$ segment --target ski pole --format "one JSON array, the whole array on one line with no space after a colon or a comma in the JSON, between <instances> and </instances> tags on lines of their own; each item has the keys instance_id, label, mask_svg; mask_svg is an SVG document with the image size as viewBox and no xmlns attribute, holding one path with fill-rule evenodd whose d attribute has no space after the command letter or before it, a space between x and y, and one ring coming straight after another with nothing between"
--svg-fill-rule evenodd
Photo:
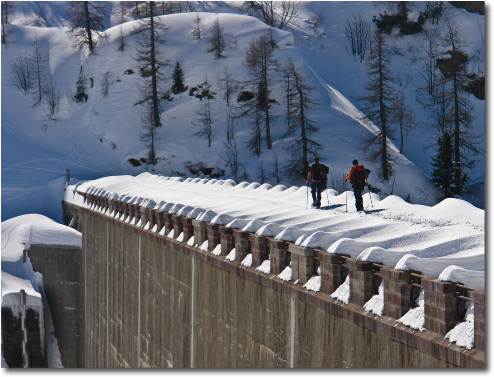
<instances>
[{"instance_id":1,"label":"ski pole","mask_svg":"<svg viewBox=\"0 0 494 377\"><path fill-rule=\"evenodd\" d=\"M307 183L306 199L306 209L308 209L308 197L309 187L309 183Z\"/></svg>"},{"instance_id":2,"label":"ski pole","mask_svg":"<svg viewBox=\"0 0 494 377\"><path fill-rule=\"evenodd\" d=\"M347 213L347 192L346 188L347 184L346 177L345 179L345 183L344 187L346 202L345 206L346 206L345 212Z\"/></svg>"},{"instance_id":3,"label":"ski pole","mask_svg":"<svg viewBox=\"0 0 494 377\"><path fill-rule=\"evenodd\" d=\"M373 208L372 198L371 198L369 186L367 186L368 188L368 192L371 203L371 207Z\"/></svg>"}]
</instances>

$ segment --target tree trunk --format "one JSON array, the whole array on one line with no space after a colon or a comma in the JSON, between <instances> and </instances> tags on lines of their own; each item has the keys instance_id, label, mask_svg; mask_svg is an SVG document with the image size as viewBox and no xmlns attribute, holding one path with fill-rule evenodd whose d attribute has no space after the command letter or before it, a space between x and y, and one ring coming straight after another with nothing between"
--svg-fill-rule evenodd
<instances>
[{"instance_id":1,"label":"tree trunk","mask_svg":"<svg viewBox=\"0 0 494 377\"><path fill-rule=\"evenodd\" d=\"M455 182L457 189L461 191L460 189L462 185L461 182L461 171L460 140L460 125L459 108L458 87L457 74L455 73L453 77L454 93L454 101L455 109L454 113L455 123L454 140L455 168Z\"/></svg>"},{"instance_id":2,"label":"tree trunk","mask_svg":"<svg viewBox=\"0 0 494 377\"><path fill-rule=\"evenodd\" d=\"M94 47L92 37L90 19L90 15L88 5L88 1L85 1L84 4L85 15L86 23L86 31L88 38L88 43L90 52L93 52Z\"/></svg>"},{"instance_id":3,"label":"tree trunk","mask_svg":"<svg viewBox=\"0 0 494 377\"><path fill-rule=\"evenodd\" d=\"M387 180L389 179L388 173L387 160L387 123L385 106L384 99L384 90L383 75L382 48L383 40L382 42L382 37L380 34L378 50L379 54L379 91L380 101L380 115L382 127L381 131L382 143L381 149L382 163L382 170L383 178Z\"/></svg>"},{"instance_id":4,"label":"tree trunk","mask_svg":"<svg viewBox=\"0 0 494 377\"><path fill-rule=\"evenodd\" d=\"M301 135L302 139L303 157L303 161L304 173L309 171L308 170L309 166L308 159L308 154L307 137L306 133L305 114L304 108L305 108L303 93L302 88L298 87L299 98L300 108L300 115Z\"/></svg>"},{"instance_id":5,"label":"tree trunk","mask_svg":"<svg viewBox=\"0 0 494 377\"><path fill-rule=\"evenodd\" d=\"M266 127L267 148L272 150L272 146L270 130L269 104L268 91L268 87L267 72L268 66L267 57L264 53L263 60L263 70L262 75L263 79L264 101L264 107Z\"/></svg>"},{"instance_id":6,"label":"tree trunk","mask_svg":"<svg viewBox=\"0 0 494 377\"><path fill-rule=\"evenodd\" d=\"M152 90L152 95L153 117L153 127L159 127L160 125L159 103L158 99L157 86L157 78L155 44L154 17L153 10L154 5L151 1L149 5L150 20L151 52Z\"/></svg>"}]
</instances>

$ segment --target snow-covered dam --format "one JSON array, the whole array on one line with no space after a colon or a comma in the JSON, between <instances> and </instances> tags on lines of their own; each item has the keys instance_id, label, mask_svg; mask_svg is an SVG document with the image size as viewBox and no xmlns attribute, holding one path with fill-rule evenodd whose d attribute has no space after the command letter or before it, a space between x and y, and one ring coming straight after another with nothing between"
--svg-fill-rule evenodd
<instances>
[{"instance_id":1,"label":"snow-covered dam","mask_svg":"<svg viewBox=\"0 0 494 377\"><path fill-rule=\"evenodd\" d=\"M436 208L423 206L399 215L384 208L378 197L372 199L375 213L357 214L341 205L341 196L327 192L327 210L305 209L303 189L212 180L169 178L146 174L136 177L111 177L67 187L64 204L65 217L82 233L85 319L85 348L84 367L176 368L265 367L301 368L318 367L466 367L481 368L485 366L485 313L482 252L483 226L474 210L461 212L463 224L440 216L440 207L428 221L416 213ZM455 229L458 249L438 255L440 249L455 248L453 243L444 243L448 230ZM464 224L471 225L465 234L458 231ZM355 226L355 222L366 222L366 227Z\"/></svg>"}]
</instances>

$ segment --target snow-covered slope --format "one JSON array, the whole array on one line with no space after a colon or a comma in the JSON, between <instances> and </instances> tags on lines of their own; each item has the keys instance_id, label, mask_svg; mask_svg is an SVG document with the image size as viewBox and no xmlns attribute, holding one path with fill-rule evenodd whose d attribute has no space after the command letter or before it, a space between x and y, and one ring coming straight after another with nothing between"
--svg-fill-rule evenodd
<instances>
[{"instance_id":1,"label":"snow-covered slope","mask_svg":"<svg viewBox=\"0 0 494 377\"><path fill-rule=\"evenodd\" d=\"M94 193L136 203L144 203L151 208L160 208L169 212L288 241L301 245L320 249L405 270L420 271L425 275L463 283L477 289L484 289L485 247L484 212L467 202L457 199L448 199L433 207L411 204L396 196L390 196L383 200L374 194L364 195L364 206L369 212L363 213L355 212L353 193L348 191L342 194L330 189L323 193L323 210L307 209L308 188L304 187L290 187L244 182L237 184L231 180L216 180L171 178L144 173L136 177L128 176L107 177L74 186L69 186L64 200L82 205L81 196L74 191Z\"/></svg>"},{"instance_id":2,"label":"snow-covered slope","mask_svg":"<svg viewBox=\"0 0 494 377\"><path fill-rule=\"evenodd\" d=\"M66 168L70 169L72 178L82 180L120 174L135 175L145 170L145 166L133 167L127 160L146 156L147 150L142 139L141 106L134 106L139 97L137 85L141 80L134 57L136 45L135 36L130 34L136 25L135 20L122 25L127 44L126 52L117 51L120 24L106 30L93 55L72 48L64 27L66 15L61 3L53 2L24 4L13 17L16 26L9 36L9 43L2 47L2 220L29 212L38 212L61 221L59 199L62 195ZM292 57L315 88L315 95L320 104L312 116L320 130L317 137L323 147L320 153L322 161L330 166L330 187L334 186L340 192L344 190L343 179L355 157L373 171L369 182L382 190L383 197L392 193L415 203L434 205L440 196L429 180L431 150L424 150L435 138L433 130L425 126L427 116L422 109L416 108L420 123L405 144L405 156L399 154L393 145L391 153L395 163L396 178L384 183L378 177L378 165L367 160L361 142L376 127L365 123L360 119L354 98L359 96L365 79L365 67L348 56L345 50L344 22L357 9L370 18L381 10L372 3L302 2L292 30L287 31L271 30L279 48L275 49L275 57L282 64ZM237 80L247 79L247 72L243 63L247 46L252 39L270 31L269 27L256 18L245 15L240 3L231 2L197 3L199 12L160 16L161 20L168 28L165 45L160 46L164 58L170 62L162 88L165 92L172 86L171 73L177 60L184 71L185 84L190 88L201 84L207 79L215 96L212 105L215 120L213 145L209 149L206 142L194 136L198 129L195 125L202 102L187 91L162 102L162 126L157 132L156 150L161 160L151 171L163 174L192 176L186 165L201 162L210 167L225 169L225 178L232 178L225 165L226 113L228 109L219 81L226 66ZM44 57L62 95L59 112L51 120L42 106L32 107L32 99L15 88L10 81L12 63L20 54L31 50L35 38L39 39ZM275 158L282 165L286 164L288 140L282 140L286 125L285 113L279 75L273 73L277 87L272 93L279 103L273 106L273 150L264 149L260 158L253 157L245 147L249 132L249 119L238 120L237 136L241 150L238 158L245 167L249 181L262 181L259 171L264 170L266 182L277 183L269 175L273 172ZM207 37L197 41L191 38L190 28L197 15L201 17L206 35L217 18L223 28L228 48L223 59L216 59L209 53ZM93 80L94 86L88 89L89 101L81 105L72 100L78 73L82 65L87 78ZM307 20L321 9L325 9L325 21L319 30L313 29ZM101 91L101 79L108 71L110 76L109 96L103 97ZM456 11L462 19L483 24L483 17ZM34 15L41 6L44 10L42 26L31 26ZM408 64L401 56L395 68L399 70ZM477 112L476 124L483 124L483 110ZM282 178L282 184L302 184ZM411 69L410 74L415 80L419 74ZM125 74L130 68L135 74ZM483 158L479 165L483 173Z\"/></svg>"}]
</instances>

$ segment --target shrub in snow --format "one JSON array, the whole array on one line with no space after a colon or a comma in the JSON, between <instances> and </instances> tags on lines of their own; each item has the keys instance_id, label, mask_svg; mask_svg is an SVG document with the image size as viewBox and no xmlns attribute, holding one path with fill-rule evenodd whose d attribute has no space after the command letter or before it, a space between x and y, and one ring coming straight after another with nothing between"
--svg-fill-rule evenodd
<instances>
[{"instance_id":1,"label":"shrub in snow","mask_svg":"<svg viewBox=\"0 0 494 377\"><path fill-rule=\"evenodd\" d=\"M195 163L188 161L185 164L185 165L191 174L197 176L208 176L212 178L217 178L221 177L225 175L225 170L212 166L208 166L204 163L200 161Z\"/></svg>"},{"instance_id":2,"label":"shrub in snow","mask_svg":"<svg viewBox=\"0 0 494 377\"><path fill-rule=\"evenodd\" d=\"M255 95L255 94L249 91L243 91L241 92L240 92L237 98L237 102L245 102L254 99Z\"/></svg>"}]
</instances>

